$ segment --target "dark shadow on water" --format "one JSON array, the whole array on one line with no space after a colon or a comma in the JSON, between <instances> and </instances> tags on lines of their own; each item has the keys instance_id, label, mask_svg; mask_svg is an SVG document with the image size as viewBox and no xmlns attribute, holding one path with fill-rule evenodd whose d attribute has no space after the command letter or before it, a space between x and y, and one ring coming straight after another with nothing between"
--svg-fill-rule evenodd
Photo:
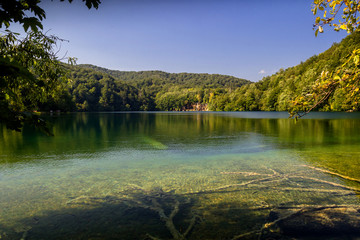
<instances>
[{"instance_id":1,"label":"dark shadow on water","mask_svg":"<svg viewBox=\"0 0 360 240\"><path fill-rule=\"evenodd\" d=\"M30 219L23 219L22 221L29 229L26 234L26 240L55 239L146 239L146 234L152 234L167 240L171 238L170 234L156 212L139 207L130 207L126 204L120 203L115 204L106 204L90 209L67 209L45 213L44 216L35 217ZM0 225L0 231L4 232L1 239L11 240L21 238L24 232L20 232L16 233L14 230L4 229Z\"/></svg>"},{"instance_id":2,"label":"dark shadow on water","mask_svg":"<svg viewBox=\"0 0 360 240\"><path fill-rule=\"evenodd\" d=\"M192 203L190 199L184 199L184 197L164 192L162 190L142 191L137 190L131 192L130 197L125 198L113 196L109 196L101 198L91 198L84 196L69 201L69 208L65 208L57 211L50 211L38 216L21 220L22 229L7 229L0 225L0 233L1 239L9 240L16 239L37 240L44 239L151 239L150 236L162 239L173 239L172 233L168 226L173 224L179 233L183 234L187 228L192 217L191 209ZM165 217L171 220L171 224L165 221ZM199 218L194 218L194 226ZM188 234L191 234L192 227Z\"/></svg>"},{"instance_id":3,"label":"dark shadow on water","mask_svg":"<svg viewBox=\"0 0 360 240\"><path fill-rule=\"evenodd\" d=\"M152 234L168 240L171 236L157 214L151 210L138 207L130 207L125 204L119 204L108 204L92 209L87 210L75 209L71 211L57 212L48 213L48 215L39 219L38 224L32 226L27 239L103 239L145 239L146 234Z\"/></svg>"},{"instance_id":4,"label":"dark shadow on water","mask_svg":"<svg viewBox=\"0 0 360 240\"><path fill-rule=\"evenodd\" d=\"M149 191L136 189L118 196L96 197L88 197L84 196L69 200L69 207L55 211L50 211L38 216L21 220L22 229L10 229L0 224L0 236L2 240L22 239L26 240L73 239L122 239L126 240L135 239L281 239L355 239L360 236L360 208L328 208L324 209L318 208L302 210L282 207L274 208L265 208L254 209L245 204L235 206L226 202L216 205L201 206L195 196L191 198L183 195L177 195L171 192L163 192L160 188ZM323 225L322 215L328 222ZM271 224L282 218L286 219L280 221L276 224ZM270 227L265 229L267 223ZM335 219L330 221L326 219Z\"/></svg>"}]
</instances>

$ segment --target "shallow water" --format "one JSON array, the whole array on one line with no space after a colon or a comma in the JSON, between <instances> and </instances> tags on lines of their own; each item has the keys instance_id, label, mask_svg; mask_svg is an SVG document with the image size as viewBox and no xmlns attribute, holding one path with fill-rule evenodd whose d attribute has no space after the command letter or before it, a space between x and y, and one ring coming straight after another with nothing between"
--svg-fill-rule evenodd
<instances>
[{"instance_id":1,"label":"shallow water","mask_svg":"<svg viewBox=\"0 0 360 240\"><path fill-rule=\"evenodd\" d=\"M235 237L262 228L270 219L272 210L308 206L359 205L358 182L344 179L340 176L360 179L360 115L345 113L315 113L297 122L288 118L287 113L248 113L161 113L83 113L47 116L52 123L55 137L49 137L28 127L21 133L10 132L3 127L0 132L0 239L173 239L241 239ZM276 238L286 238L289 233L277 234ZM341 175L335 175L320 170L327 170ZM250 240L255 235L247 235Z\"/></svg>"}]
</instances>

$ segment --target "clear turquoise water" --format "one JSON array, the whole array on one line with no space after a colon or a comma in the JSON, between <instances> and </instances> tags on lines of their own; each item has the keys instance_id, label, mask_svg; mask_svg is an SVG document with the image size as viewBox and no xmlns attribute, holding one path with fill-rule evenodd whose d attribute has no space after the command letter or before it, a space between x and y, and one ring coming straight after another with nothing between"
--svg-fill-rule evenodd
<instances>
[{"instance_id":1,"label":"clear turquoise water","mask_svg":"<svg viewBox=\"0 0 360 240\"><path fill-rule=\"evenodd\" d=\"M55 137L49 137L28 127L21 133L10 132L3 127L0 132L0 236L5 239L146 239L147 234L163 239L175 238L156 209L161 208L169 217L178 200L180 205L173 222L178 232L184 233L192 218L196 216L195 225L185 237L191 239L230 239L237 235L260 228L265 223L271 209L281 206L324 205L340 204L359 205L359 199L355 192L337 185L360 188L357 183L312 168L326 169L353 178L360 178L360 115L345 113L315 113L297 122L288 118L287 113L258 112L228 113L83 113L47 116L52 123Z\"/></svg>"}]
</instances>

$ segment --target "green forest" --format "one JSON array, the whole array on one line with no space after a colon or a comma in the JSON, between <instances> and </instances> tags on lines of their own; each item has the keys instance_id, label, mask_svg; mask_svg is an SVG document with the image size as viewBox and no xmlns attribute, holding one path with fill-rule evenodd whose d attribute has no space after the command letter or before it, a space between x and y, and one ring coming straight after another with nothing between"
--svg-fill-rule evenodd
<instances>
[{"instance_id":1,"label":"green forest","mask_svg":"<svg viewBox=\"0 0 360 240\"><path fill-rule=\"evenodd\" d=\"M172 73L168 73L160 71L127 72L110 70L91 65L65 65L67 82L62 88L59 93L43 104L38 106L40 111L56 110L69 111L153 111L157 110L170 111L201 110L209 110L210 104L217 95L226 94L230 93L243 86L252 82L230 76L216 74Z\"/></svg>"},{"instance_id":2,"label":"green forest","mask_svg":"<svg viewBox=\"0 0 360 240\"><path fill-rule=\"evenodd\" d=\"M307 94L320 76L323 71L335 71L341 67L353 50L360 46L360 33L356 32L347 37L339 43L334 43L332 47L323 53L314 56L296 66L285 69L281 69L274 75L265 77L261 81L253 83L247 80L225 75L213 74L178 73L168 73L160 71L139 71L141 72L111 70L87 64L79 65L65 65L67 82L58 87L58 93L54 95L47 101L38 105L38 111L60 110L65 111L193 111L289 111L295 97ZM322 111L343 111L354 110L349 104L350 94L339 87L327 100L315 110Z\"/></svg>"}]
</instances>

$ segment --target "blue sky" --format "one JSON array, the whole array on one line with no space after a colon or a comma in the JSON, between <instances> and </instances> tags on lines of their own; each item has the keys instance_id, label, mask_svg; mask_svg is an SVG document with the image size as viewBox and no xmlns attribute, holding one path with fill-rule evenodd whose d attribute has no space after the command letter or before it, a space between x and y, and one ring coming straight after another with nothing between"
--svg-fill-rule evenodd
<instances>
[{"instance_id":1,"label":"blue sky","mask_svg":"<svg viewBox=\"0 0 360 240\"><path fill-rule=\"evenodd\" d=\"M170 72L216 73L225 74L256 81L267 75L271 75L280 69L296 65L314 55L320 53L330 47L333 42L339 42L347 33L337 33L329 29L315 38L312 28L315 17L311 14L311 0L256 0L112 0L103 0L98 10L88 10L80 0L75 0L72 4L56 1L43 1L41 5L47 13L47 18L43 21L44 30L70 41L62 44L61 51L69 56L78 58L78 63L88 63L115 70L137 71L144 70L159 70Z\"/></svg>"}]
</instances>

